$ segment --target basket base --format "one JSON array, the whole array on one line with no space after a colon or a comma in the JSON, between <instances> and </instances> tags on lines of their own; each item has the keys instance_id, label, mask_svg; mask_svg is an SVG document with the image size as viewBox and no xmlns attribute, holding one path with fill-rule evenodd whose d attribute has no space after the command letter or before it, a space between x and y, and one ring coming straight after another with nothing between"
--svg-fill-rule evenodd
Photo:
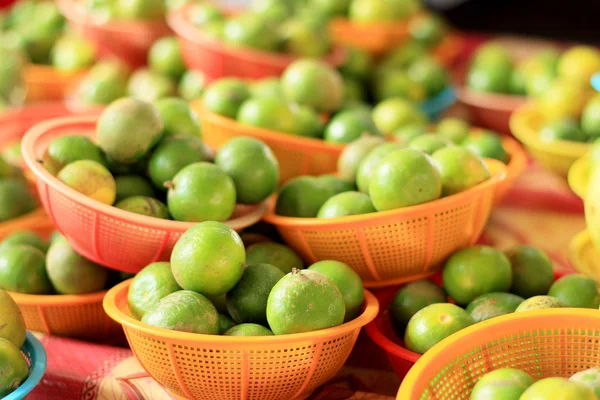
<instances>
[{"instance_id":1,"label":"basket base","mask_svg":"<svg viewBox=\"0 0 600 400\"><path fill-rule=\"evenodd\" d=\"M304 400L308 398L314 391L315 390L311 390L309 391L304 393L298 397L288 400ZM166 389L169 394L173 399L182 400L189 400L188 398L175 394L171 391L170 390Z\"/></svg>"},{"instance_id":2,"label":"basket base","mask_svg":"<svg viewBox=\"0 0 600 400\"><path fill-rule=\"evenodd\" d=\"M412 275L410 276L387 280L373 281L364 281L363 286L368 289L373 289L391 286L395 286L400 285L404 283L411 282L417 280L429 278L440 271L428 271L424 273L417 275Z\"/></svg>"}]
</instances>

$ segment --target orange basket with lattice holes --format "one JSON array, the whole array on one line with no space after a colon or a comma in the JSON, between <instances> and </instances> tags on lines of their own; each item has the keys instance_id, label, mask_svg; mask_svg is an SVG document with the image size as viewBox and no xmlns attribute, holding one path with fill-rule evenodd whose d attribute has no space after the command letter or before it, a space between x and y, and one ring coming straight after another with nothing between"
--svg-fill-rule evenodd
<instances>
[{"instance_id":1,"label":"orange basket with lattice holes","mask_svg":"<svg viewBox=\"0 0 600 400\"><path fill-rule=\"evenodd\" d=\"M513 134L524 146L535 161L550 171L563 178L567 179L569 170L575 161L585 155L591 149L591 144L564 140L556 140L549 143L541 140L539 133L544 123L544 118L533 103L528 103L515 111L510 118L510 126Z\"/></svg>"},{"instance_id":2,"label":"orange basket with lattice holes","mask_svg":"<svg viewBox=\"0 0 600 400\"><path fill-rule=\"evenodd\" d=\"M209 147L218 149L233 138L241 136L249 136L261 140L271 148L279 162L280 172L280 182L284 182L292 178L302 175L318 175L334 173L337 169L337 161L344 148L344 145L325 142L324 140L293 135L262 128L245 125L234 120L209 111L202 107L201 101L197 101L192 104L192 108L196 111L202 121L203 139Z\"/></svg>"},{"instance_id":3,"label":"orange basket with lattice holes","mask_svg":"<svg viewBox=\"0 0 600 400\"><path fill-rule=\"evenodd\" d=\"M28 166L37 177L37 187L41 201L50 218L76 251L83 256L99 264L124 272L135 273L152 262L169 260L172 249L181 235L195 223L159 219L128 212L96 201L70 188L49 173L38 161L42 157L51 141L64 135L83 135L94 139L97 117L65 117L44 122L33 127L22 140L23 157ZM225 222L229 227L238 231L259 221L268 207L264 202L256 205L238 205L231 219Z\"/></svg>"},{"instance_id":4,"label":"orange basket with lattice holes","mask_svg":"<svg viewBox=\"0 0 600 400\"><path fill-rule=\"evenodd\" d=\"M172 34L171 30L163 19L152 21L133 20L99 21L85 10L83 1L77 0L57 0L57 5L67 20L70 27L95 44L100 54L114 56L133 67L141 67L146 64L147 54L153 43L160 38Z\"/></svg>"},{"instance_id":5,"label":"orange basket with lattice holes","mask_svg":"<svg viewBox=\"0 0 600 400\"><path fill-rule=\"evenodd\" d=\"M600 353L600 343L599 339L600 325L599 311L587 309L557 308L505 315L475 324L450 336L425 353L409 372L403 381L397 396L397 400L449 400L468 399L472 389L480 377L493 370L501 368L517 368L527 372L537 379L549 377L562 377L567 378L580 371L597 366Z\"/></svg>"},{"instance_id":6,"label":"orange basket with lattice holes","mask_svg":"<svg viewBox=\"0 0 600 400\"><path fill-rule=\"evenodd\" d=\"M193 6L189 5L171 12L167 18L169 24L178 37L181 48L183 58L188 68L202 71L209 81L224 77L233 76L245 79L257 79L280 76L288 66L299 58L293 55L235 47L208 35L190 21L189 14ZM333 66L338 66L344 61L345 53L340 47L334 47L329 53L323 57L323 61Z\"/></svg>"},{"instance_id":7,"label":"orange basket with lattice holes","mask_svg":"<svg viewBox=\"0 0 600 400\"><path fill-rule=\"evenodd\" d=\"M71 86L73 82L79 78L85 72L68 72L60 71L50 66L44 65L28 64L24 70L24 80L27 92L26 96L27 102L34 102L58 100L62 100L66 93L67 88Z\"/></svg>"},{"instance_id":8,"label":"orange basket with lattice holes","mask_svg":"<svg viewBox=\"0 0 600 400\"><path fill-rule=\"evenodd\" d=\"M127 295L132 280L121 283L110 290L104 300L104 307L107 314L122 325L132 351L147 372L174 395L197 400L236 400L240 399L285 400L305 399L316 388L333 378L348 358L362 327L372 321L378 313L379 307L377 300L370 292L365 291L365 301L362 314L352 321L333 328L298 334L263 337L230 337L179 332L150 326L130 317Z\"/></svg>"},{"instance_id":9,"label":"orange basket with lattice holes","mask_svg":"<svg viewBox=\"0 0 600 400\"><path fill-rule=\"evenodd\" d=\"M275 200L263 219L275 226L287 244L300 254L309 265L319 260L333 259L344 262L352 267L360 276L366 288L389 286L430 276L441 268L440 263L457 250L472 244L478 239L492 210L497 186L506 176L506 167L500 161L486 160L493 176L486 181L466 191L444 198L414 206L374 213L327 219L286 217L275 215Z\"/></svg>"},{"instance_id":10,"label":"orange basket with lattice holes","mask_svg":"<svg viewBox=\"0 0 600 400\"><path fill-rule=\"evenodd\" d=\"M509 160L507 166L507 171L506 178L502 181L498 183L496 191L496 205L502 202L514 185L516 181L525 171L528 165L528 156L519 142L509 137L504 137L502 140L502 145L509 156Z\"/></svg>"},{"instance_id":11,"label":"orange basket with lattice holes","mask_svg":"<svg viewBox=\"0 0 600 400\"><path fill-rule=\"evenodd\" d=\"M122 331L121 327L110 318L104 311L102 304L106 291L96 293L76 295L34 295L9 292L9 294L15 301L21 310L28 330L45 333L50 335L89 340L105 339L120 336Z\"/></svg>"},{"instance_id":12,"label":"orange basket with lattice holes","mask_svg":"<svg viewBox=\"0 0 600 400\"><path fill-rule=\"evenodd\" d=\"M48 237L54 230L54 225L47 215L44 209L40 207L40 208L20 217L0 223L0 241L1 241L12 233L19 231L30 231L35 232L44 237Z\"/></svg>"}]
</instances>

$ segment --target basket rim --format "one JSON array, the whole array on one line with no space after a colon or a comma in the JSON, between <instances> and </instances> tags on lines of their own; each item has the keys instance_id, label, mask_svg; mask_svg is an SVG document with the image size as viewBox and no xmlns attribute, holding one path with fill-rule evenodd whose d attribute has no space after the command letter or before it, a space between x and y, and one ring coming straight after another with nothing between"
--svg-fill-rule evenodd
<instances>
[{"instance_id":1,"label":"basket rim","mask_svg":"<svg viewBox=\"0 0 600 400\"><path fill-rule=\"evenodd\" d=\"M583 200L585 200L587 188L588 183L585 178L585 172L589 170L590 166L590 158L589 153L579 158L573 163L568 172L568 176L567 178L568 184L571 189L577 196Z\"/></svg>"},{"instance_id":2,"label":"basket rim","mask_svg":"<svg viewBox=\"0 0 600 400\"><path fill-rule=\"evenodd\" d=\"M451 335L437 344L425 353L420 358L409 371L402 382L397 395L397 400L413 399L416 394L415 390L417 383L424 378L420 378L430 365L434 365L439 355L448 355L455 358L465 353L465 349L469 343L473 343L473 336L478 337L489 332L501 332L503 325L510 321L511 326L521 321L524 331L529 326L535 326L537 321L553 320L557 322L557 326L566 319L572 321L578 319L593 319L600 322L597 309L560 308L546 309L504 315L474 324ZM468 347L473 349L473 344Z\"/></svg>"},{"instance_id":3,"label":"basket rim","mask_svg":"<svg viewBox=\"0 0 600 400\"><path fill-rule=\"evenodd\" d=\"M502 142L503 146L510 157L510 159L507 165L507 178L516 178L522 174L527 168L528 162L528 156L526 152L520 143L515 139L508 136L502 137Z\"/></svg>"},{"instance_id":4,"label":"basket rim","mask_svg":"<svg viewBox=\"0 0 600 400\"><path fill-rule=\"evenodd\" d=\"M44 208L40 206L28 213L17 218L6 221L0 223L0 235L7 234L17 230L23 230L22 226L26 224L29 226L33 223L38 223L36 227L53 226L52 222L50 220L46 214Z\"/></svg>"},{"instance_id":5,"label":"basket rim","mask_svg":"<svg viewBox=\"0 0 600 400\"><path fill-rule=\"evenodd\" d=\"M37 140L49 130L69 125L84 124L95 124L98 118L97 116L70 116L47 120L36 125L26 133L22 140L22 149L23 157L27 165L42 182L56 190L71 200L84 206L96 212L101 213L112 218L152 229L163 230L184 231L200 222L187 222L167 220L136 214L110 206L89 198L64 184L51 174L36 161L35 148ZM235 230L249 226L259 221L267 209L267 200L260 203L247 206L249 211L239 217L222 222Z\"/></svg>"},{"instance_id":6,"label":"basket rim","mask_svg":"<svg viewBox=\"0 0 600 400\"><path fill-rule=\"evenodd\" d=\"M364 309L361 315L350 321L335 327L321 330L295 334L270 336L266 337L236 337L217 335L209 335L175 331L162 328L153 327L131 317L119 309L116 303L117 296L123 296L123 292L128 292L133 277L116 285L108 291L103 301L103 306L105 311L111 319L123 326L161 339L195 342L199 344L221 344L232 343L242 345L256 345L268 342L269 345L291 343L306 340L323 340L330 337L336 337L360 329L372 321L377 315L379 311L379 303L376 297L369 291L364 288Z\"/></svg>"},{"instance_id":7,"label":"basket rim","mask_svg":"<svg viewBox=\"0 0 600 400\"><path fill-rule=\"evenodd\" d=\"M46 370L47 364L47 354L42 344L31 332L27 331L26 334L26 340L24 346L21 348L22 352L25 347L29 347L35 356L35 361L30 366L30 372L27 378L17 389L6 396L2 400L15 400L22 399L36 387L41 380Z\"/></svg>"},{"instance_id":8,"label":"basket rim","mask_svg":"<svg viewBox=\"0 0 600 400\"><path fill-rule=\"evenodd\" d=\"M35 306L67 306L72 305L77 306L85 304L101 303L108 290L102 290L104 291L76 295L70 294L51 294L47 295L27 294L7 291L7 293L11 296L18 305Z\"/></svg>"},{"instance_id":9,"label":"basket rim","mask_svg":"<svg viewBox=\"0 0 600 400\"><path fill-rule=\"evenodd\" d=\"M493 166L496 171L489 179L465 191L449 196L441 198L428 202L416 205L389 210L365 214L356 215L332 218L307 218L280 216L275 213L276 194L272 196L268 209L262 220L277 226L287 226L307 229L313 227L337 229L341 229L345 226L360 222L372 222L376 223L389 218L395 218L405 215L409 215L417 211L430 210L434 210L440 206L460 201L461 199L483 191L493 190L497 187L498 183L504 181L507 176L507 169L506 165L496 160L486 159L486 162Z\"/></svg>"},{"instance_id":10,"label":"basket rim","mask_svg":"<svg viewBox=\"0 0 600 400\"><path fill-rule=\"evenodd\" d=\"M288 54L264 51L248 48L239 48L228 44L223 41L214 38L207 35L200 29L194 26L187 18L188 11L192 8L194 4L190 3L168 13L166 18L168 26L176 33L179 38L204 47L213 51L217 52L248 61L279 66L287 65L301 58L297 56ZM332 65L336 66L342 63L345 55L345 51L341 46L333 45L330 52L320 59ZM61 1L69 1L67 0L58 0Z\"/></svg>"},{"instance_id":11,"label":"basket rim","mask_svg":"<svg viewBox=\"0 0 600 400\"><path fill-rule=\"evenodd\" d=\"M57 6L66 19L77 24L83 25L101 30L130 34L134 33L141 28L146 31L151 30L159 31L162 33L170 31L164 19L148 21L140 20L119 20L99 22L91 15L84 12L75 0L56 0Z\"/></svg>"},{"instance_id":12,"label":"basket rim","mask_svg":"<svg viewBox=\"0 0 600 400\"><path fill-rule=\"evenodd\" d=\"M511 131L518 140L526 146L541 151L561 156L566 156L579 158L588 152L591 146L591 143L583 143L564 140L557 140L551 143L544 143L539 138L538 132L531 126L530 121L532 117L540 116L537 108L532 102L528 102L515 110L511 115L509 123Z\"/></svg>"}]
</instances>

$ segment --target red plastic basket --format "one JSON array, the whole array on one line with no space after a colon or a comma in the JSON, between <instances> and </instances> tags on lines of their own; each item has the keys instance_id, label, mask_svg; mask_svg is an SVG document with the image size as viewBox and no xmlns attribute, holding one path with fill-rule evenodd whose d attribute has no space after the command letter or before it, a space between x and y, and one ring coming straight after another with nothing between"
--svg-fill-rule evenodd
<instances>
[{"instance_id":1,"label":"red plastic basket","mask_svg":"<svg viewBox=\"0 0 600 400\"><path fill-rule=\"evenodd\" d=\"M89 198L65 185L43 168L37 161L45 152L50 142L57 137L76 134L95 138L96 117L68 117L46 121L33 127L25 136L22 143L24 159L28 166L38 178L37 185L42 204L59 231L66 237L74 249L83 256L105 266L134 274L152 262L168 260L173 247L181 235L194 224L148 217L115 208ZM226 224L236 230L240 230L259 221L267 208L266 201L257 205L237 206L233 216Z\"/></svg>"},{"instance_id":2,"label":"red plastic basket","mask_svg":"<svg viewBox=\"0 0 600 400\"><path fill-rule=\"evenodd\" d=\"M179 39L184 60L188 68L202 71L206 76L208 80L213 80L228 76L233 76L245 79L258 79L281 75L288 65L298 58L294 56L267 52L250 49L242 49L230 46L205 34L187 19L191 7L187 6L173 12L167 18L169 25L177 35ZM343 62L344 52L341 48L335 47L330 54L324 57L324 61L335 67Z\"/></svg>"},{"instance_id":3,"label":"red plastic basket","mask_svg":"<svg viewBox=\"0 0 600 400\"><path fill-rule=\"evenodd\" d=\"M369 324L365 328L367 335L380 347L385 351L391 365L398 377L402 379L419 359L421 355L409 350L404 347L403 339L398 335L392 324L389 312L389 308L392 303L396 293L401 286L390 287L380 290L374 293L380 304L380 308L378 316ZM441 285L441 274L431 277L431 280ZM555 272L555 281L566 274L559 272Z\"/></svg>"},{"instance_id":4,"label":"red plastic basket","mask_svg":"<svg viewBox=\"0 0 600 400\"><path fill-rule=\"evenodd\" d=\"M147 55L148 51L154 42L161 37L170 35L171 31L165 21L120 21L98 22L83 9L82 3L76 0L56 0L57 4L60 10L66 18L72 28L95 43L101 53L115 56L134 67L140 67L146 64Z\"/></svg>"}]
</instances>

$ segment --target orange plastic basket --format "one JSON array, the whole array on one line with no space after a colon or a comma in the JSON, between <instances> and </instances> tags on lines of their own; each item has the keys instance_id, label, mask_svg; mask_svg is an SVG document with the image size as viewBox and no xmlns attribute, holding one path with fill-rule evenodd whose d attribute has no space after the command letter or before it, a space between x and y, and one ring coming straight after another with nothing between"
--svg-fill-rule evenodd
<instances>
[{"instance_id":1,"label":"orange plastic basket","mask_svg":"<svg viewBox=\"0 0 600 400\"><path fill-rule=\"evenodd\" d=\"M365 327L365 331L370 338L380 347L385 351L390 363L398 377L402 379L419 359L422 355L409 350L404 347L403 339L398 334L394 328L392 322L389 312L389 308L392 303L397 292L401 286L396 286L383 289L376 292L376 296L380 305L380 311L377 317L369 324ZM441 274L437 274L430 279L442 287L442 279ZM565 275L559 272L555 272L555 281Z\"/></svg>"},{"instance_id":2,"label":"orange plastic basket","mask_svg":"<svg viewBox=\"0 0 600 400\"><path fill-rule=\"evenodd\" d=\"M77 79L81 76L82 72L62 72L50 66L31 64L26 66L24 73L24 80L26 85L28 102L35 102L57 100L62 100L66 93L67 88Z\"/></svg>"},{"instance_id":3,"label":"orange plastic basket","mask_svg":"<svg viewBox=\"0 0 600 400\"><path fill-rule=\"evenodd\" d=\"M347 263L359 274L366 287L378 287L394 285L432 275L440 269L439 264L458 249L474 243L478 238L490 214L494 201L497 184L506 178L506 167L498 161L487 160L492 172L490 179L464 192L420 205L375 213L328 219L283 217L274 214L274 202L263 219L275 226L287 244L293 247L309 265L319 260L332 259Z\"/></svg>"},{"instance_id":4,"label":"orange plastic basket","mask_svg":"<svg viewBox=\"0 0 600 400\"><path fill-rule=\"evenodd\" d=\"M329 31L333 42L341 45L358 48L371 54L377 56L384 54L407 41L409 37L408 28L408 21L401 21L393 23L359 24L343 18L336 18L329 23Z\"/></svg>"},{"instance_id":5,"label":"orange plastic basket","mask_svg":"<svg viewBox=\"0 0 600 400\"><path fill-rule=\"evenodd\" d=\"M496 204L500 204L508 194L514 185L517 179L524 173L527 168L528 162L528 156L520 144L516 140L509 137L504 137L502 140L502 144L509 156L509 161L507 165L507 171L506 178L502 181L498 183L496 191Z\"/></svg>"},{"instance_id":6,"label":"orange plastic basket","mask_svg":"<svg viewBox=\"0 0 600 400\"><path fill-rule=\"evenodd\" d=\"M152 377L175 395L198 400L236 400L240 399L285 400L305 399L316 388L330 380L344 364L355 343L361 328L373 320L379 309L378 300L369 292L365 290L365 302L362 314L352 321L333 328L300 334L263 337L229 337L188 333L167 330L146 325L131 317L128 308L127 295L131 281L126 281L110 289L104 300L104 307L108 315L122 325L133 353Z\"/></svg>"},{"instance_id":7,"label":"orange plastic basket","mask_svg":"<svg viewBox=\"0 0 600 400\"><path fill-rule=\"evenodd\" d=\"M230 140L239 136L250 136L261 140L271 148L279 162L280 172L280 181L284 182L292 178L302 175L317 175L334 173L337 169L337 161L345 145L329 143L323 140L298 136L246 125L239 123L235 120L211 112L204 109L200 101L192 103L192 108L196 111L202 121L203 137L209 147L219 149Z\"/></svg>"},{"instance_id":8,"label":"orange plastic basket","mask_svg":"<svg viewBox=\"0 0 600 400\"><path fill-rule=\"evenodd\" d=\"M45 333L50 335L92 340L111 338L121 334L121 327L105 314L102 304L106 291L96 293L79 295L32 295L9 292L21 310L28 330Z\"/></svg>"},{"instance_id":9,"label":"orange plastic basket","mask_svg":"<svg viewBox=\"0 0 600 400\"><path fill-rule=\"evenodd\" d=\"M44 237L48 237L54 230L54 226L52 222L48 217L44 209L41 207L25 215L18 218L0 223L0 242L2 240L14 232L23 230L32 231L37 233Z\"/></svg>"},{"instance_id":10,"label":"orange plastic basket","mask_svg":"<svg viewBox=\"0 0 600 400\"><path fill-rule=\"evenodd\" d=\"M560 176L566 179L570 168L575 161L586 154L590 150L591 144L562 140L558 140L551 143L542 142L539 137L539 132L545 120L533 104L526 104L515 111L511 117L510 122L511 131L516 138L522 143L533 158L542 166Z\"/></svg>"},{"instance_id":11,"label":"orange plastic basket","mask_svg":"<svg viewBox=\"0 0 600 400\"><path fill-rule=\"evenodd\" d=\"M458 332L439 343L422 356L403 380L397 396L397 400L449 400L468 399L473 387L481 376L495 369L508 367L522 369L536 378L554 377L558 376L567 378L580 371L593 367L597 367L600 354L600 321L598 310L561 308L541 310L507 315L481 322Z\"/></svg>"},{"instance_id":12,"label":"orange plastic basket","mask_svg":"<svg viewBox=\"0 0 600 400\"><path fill-rule=\"evenodd\" d=\"M69 26L96 44L101 54L113 55L134 67L140 67L146 64L147 55L148 51L154 42L161 37L170 35L171 31L165 21L120 21L98 22L84 10L82 2L75 0L57 0L57 4L60 10L69 22Z\"/></svg>"},{"instance_id":13,"label":"orange plastic basket","mask_svg":"<svg viewBox=\"0 0 600 400\"><path fill-rule=\"evenodd\" d=\"M168 260L173 247L183 232L195 224L191 223L159 219L132 213L109 206L89 198L66 186L42 167L37 161L41 158L50 142L57 137L76 134L94 138L97 117L68 117L47 121L33 127L25 136L22 143L25 162L38 178L37 185L42 204L59 231L64 235L75 250L84 257L111 268L131 273L135 273L152 262ZM267 208L266 202L257 205L237 206L233 218L226 222L229 227L238 231L259 221Z\"/></svg>"},{"instance_id":14,"label":"orange plastic basket","mask_svg":"<svg viewBox=\"0 0 600 400\"><path fill-rule=\"evenodd\" d=\"M213 80L228 76L233 76L245 79L258 79L276 76L280 76L283 72L297 57L285 54L280 54L248 49L242 49L228 45L205 34L188 20L189 6L184 6L178 10L171 12L167 19L170 26L177 35L179 39L184 60L188 68L202 71L206 76L208 80ZM344 51L336 47L323 60L331 65L336 66L343 62Z\"/></svg>"}]
</instances>

